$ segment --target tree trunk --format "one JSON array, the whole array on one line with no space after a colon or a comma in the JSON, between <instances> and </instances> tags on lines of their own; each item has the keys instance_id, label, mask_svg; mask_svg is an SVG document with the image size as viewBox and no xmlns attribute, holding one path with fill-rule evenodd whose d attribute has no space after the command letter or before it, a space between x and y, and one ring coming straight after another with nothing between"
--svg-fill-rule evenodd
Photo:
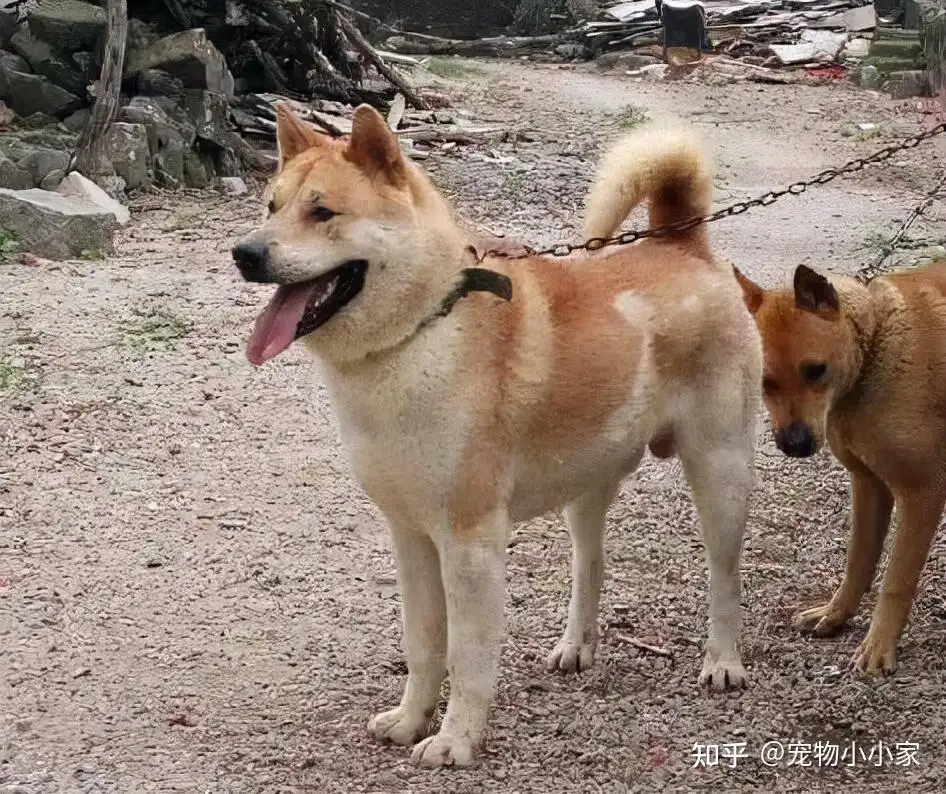
<instances>
[{"instance_id":1,"label":"tree trunk","mask_svg":"<svg viewBox=\"0 0 946 794\"><path fill-rule=\"evenodd\" d=\"M102 70L95 89L95 102L87 124L78 142L69 170L79 172L90 179L98 175L114 173L111 164L106 161L104 150L105 134L117 114L123 73L128 25L127 0L107 0L107 25Z\"/></svg>"}]
</instances>

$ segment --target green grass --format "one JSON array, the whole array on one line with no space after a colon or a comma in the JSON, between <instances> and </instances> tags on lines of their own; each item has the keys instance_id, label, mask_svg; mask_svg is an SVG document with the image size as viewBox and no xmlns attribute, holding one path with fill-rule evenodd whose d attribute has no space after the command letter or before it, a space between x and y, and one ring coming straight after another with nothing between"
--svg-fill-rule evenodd
<instances>
[{"instance_id":1,"label":"green grass","mask_svg":"<svg viewBox=\"0 0 946 794\"><path fill-rule=\"evenodd\" d=\"M609 114L611 119L620 130L629 131L639 127L650 121L649 113L646 109L633 105L628 105L620 110Z\"/></svg>"},{"instance_id":2,"label":"green grass","mask_svg":"<svg viewBox=\"0 0 946 794\"><path fill-rule=\"evenodd\" d=\"M16 253L18 246L17 240L13 234L5 230L0 230L0 264L8 263L12 255Z\"/></svg>"},{"instance_id":3,"label":"green grass","mask_svg":"<svg viewBox=\"0 0 946 794\"><path fill-rule=\"evenodd\" d=\"M189 321L163 309L153 309L148 311L134 310L134 318L120 324L121 342L125 347L140 355L145 355L156 352L163 352L175 349L178 342L191 332L193 326Z\"/></svg>"},{"instance_id":4,"label":"green grass","mask_svg":"<svg viewBox=\"0 0 946 794\"><path fill-rule=\"evenodd\" d=\"M11 392L16 390L21 384L23 380L23 366L10 359L0 359L0 392Z\"/></svg>"},{"instance_id":5,"label":"green grass","mask_svg":"<svg viewBox=\"0 0 946 794\"><path fill-rule=\"evenodd\" d=\"M478 64L454 57L435 56L430 58L426 66L429 72L440 77L450 79L458 79L487 76L488 72Z\"/></svg>"}]
</instances>

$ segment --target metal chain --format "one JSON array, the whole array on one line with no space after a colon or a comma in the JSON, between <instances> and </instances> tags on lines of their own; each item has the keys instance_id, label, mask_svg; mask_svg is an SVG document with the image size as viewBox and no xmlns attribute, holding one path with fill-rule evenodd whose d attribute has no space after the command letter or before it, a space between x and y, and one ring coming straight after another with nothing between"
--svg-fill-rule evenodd
<instances>
[{"instance_id":1,"label":"metal chain","mask_svg":"<svg viewBox=\"0 0 946 794\"><path fill-rule=\"evenodd\" d=\"M747 212L751 208L768 206L787 195L800 195L813 186L826 184L843 175L857 172L869 165L885 161L898 152L913 148L923 142L946 132L946 121L920 134L906 138L899 142L886 147L866 157L854 159L835 169L827 169L808 179L795 182L781 190L770 191L756 198L738 202L708 214L665 226L639 230L630 230L609 238L592 238L580 244L560 243L541 250L526 249L524 253L513 253L489 250L482 255L481 259L487 256L513 260L537 256L565 257L576 251L583 250L594 251L607 246L629 244L645 238L662 236L688 230L705 223L710 223Z\"/></svg>"},{"instance_id":2,"label":"metal chain","mask_svg":"<svg viewBox=\"0 0 946 794\"><path fill-rule=\"evenodd\" d=\"M906 233L916 220L928 210L946 185L946 170L937 183L914 208L876 258L862 267L857 271L856 278L865 283L882 272L882 266L898 247Z\"/></svg>"}]
</instances>

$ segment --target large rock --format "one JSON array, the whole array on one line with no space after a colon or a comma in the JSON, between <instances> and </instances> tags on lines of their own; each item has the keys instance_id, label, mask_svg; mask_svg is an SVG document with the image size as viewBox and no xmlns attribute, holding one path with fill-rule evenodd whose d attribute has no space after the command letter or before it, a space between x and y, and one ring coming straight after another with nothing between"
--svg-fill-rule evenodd
<instances>
[{"instance_id":1,"label":"large rock","mask_svg":"<svg viewBox=\"0 0 946 794\"><path fill-rule=\"evenodd\" d=\"M157 69L145 69L138 74L136 80L138 94L146 96L153 96L178 97L182 95L185 88L183 81L168 72Z\"/></svg>"},{"instance_id":2,"label":"large rock","mask_svg":"<svg viewBox=\"0 0 946 794\"><path fill-rule=\"evenodd\" d=\"M151 158L151 165L156 182L168 187L176 187L181 185L185 179L184 162L185 151L189 148L183 136L164 110L149 97L134 97L119 113L119 121L143 125L146 131Z\"/></svg>"},{"instance_id":3,"label":"large rock","mask_svg":"<svg viewBox=\"0 0 946 794\"><path fill-rule=\"evenodd\" d=\"M186 87L204 89L221 94L228 98L233 97L234 83L224 57L208 39L203 29L192 29L165 37L141 49L130 51L126 60L125 77L132 77L147 69L160 69L180 78Z\"/></svg>"},{"instance_id":4,"label":"large rock","mask_svg":"<svg viewBox=\"0 0 946 794\"><path fill-rule=\"evenodd\" d=\"M25 25L15 33L11 40L11 47L19 55L28 62L33 72L46 77L54 84L76 95L83 95L85 88L83 76L69 60L59 54L46 42L33 36Z\"/></svg>"},{"instance_id":5,"label":"large rock","mask_svg":"<svg viewBox=\"0 0 946 794\"><path fill-rule=\"evenodd\" d=\"M202 139L222 148L229 148L229 107L227 99L224 95L211 91L190 89L185 91L180 100L180 105L186 116L187 121L194 126L196 137Z\"/></svg>"},{"instance_id":6,"label":"large rock","mask_svg":"<svg viewBox=\"0 0 946 794\"><path fill-rule=\"evenodd\" d=\"M8 69L28 73L32 71L28 62L20 56L10 52L4 51L0 51L0 65Z\"/></svg>"},{"instance_id":7,"label":"large rock","mask_svg":"<svg viewBox=\"0 0 946 794\"><path fill-rule=\"evenodd\" d=\"M0 11L0 47L6 47L9 43L10 39L17 29L17 17L16 12Z\"/></svg>"},{"instance_id":8,"label":"large rock","mask_svg":"<svg viewBox=\"0 0 946 794\"><path fill-rule=\"evenodd\" d=\"M106 13L104 9L91 3L80 0L37 0L36 4L26 13L31 30L35 36L55 46L63 52L89 51L94 50L99 39L106 29L107 23Z\"/></svg>"},{"instance_id":9,"label":"large rock","mask_svg":"<svg viewBox=\"0 0 946 794\"><path fill-rule=\"evenodd\" d=\"M146 186L151 183L149 172L150 151L148 133L144 125L134 123L114 122L106 132L104 139L104 149L106 158L112 165L116 174L122 177L125 181L127 189L134 189Z\"/></svg>"},{"instance_id":10,"label":"large rock","mask_svg":"<svg viewBox=\"0 0 946 794\"><path fill-rule=\"evenodd\" d=\"M0 187L18 190L28 189L34 187L34 183L30 174L24 169L3 154L0 154Z\"/></svg>"},{"instance_id":11,"label":"large rock","mask_svg":"<svg viewBox=\"0 0 946 794\"><path fill-rule=\"evenodd\" d=\"M124 225L130 221L130 211L122 203L108 195L101 187L79 173L74 171L64 177L55 189L57 193L79 199L92 204L113 215L119 224Z\"/></svg>"},{"instance_id":12,"label":"large rock","mask_svg":"<svg viewBox=\"0 0 946 794\"><path fill-rule=\"evenodd\" d=\"M66 151L42 148L32 151L18 162L18 166L29 173L32 181L31 187L39 187L45 178L53 171L64 171L68 168L71 157Z\"/></svg>"},{"instance_id":13,"label":"large rock","mask_svg":"<svg viewBox=\"0 0 946 794\"><path fill-rule=\"evenodd\" d=\"M79 97L55 85L43 76L15 71L0 63L0 95L18 115L28 116L34 113L44 113L62 120L84 104Z\"/></svg>"},{"instance_id":14,"label":"large rock","mask_svg":"<svg viewBox=\"0 0 946 794\"><path fill-rule=\"evenodd\" d=\"M18 190L0 189L0 217L3 230L12 235L17 242L19 250L52 259L79 258L87 252L108 253L113 250L113 235L118 226L115 215L87 201L40 189Z\"/></svg>"}]
</instances>

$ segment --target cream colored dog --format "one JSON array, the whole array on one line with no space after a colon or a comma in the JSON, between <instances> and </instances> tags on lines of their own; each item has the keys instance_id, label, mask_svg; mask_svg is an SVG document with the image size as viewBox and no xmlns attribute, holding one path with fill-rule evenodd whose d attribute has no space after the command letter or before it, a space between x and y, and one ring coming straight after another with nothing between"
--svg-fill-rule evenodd
<instances>
[{"instance_id":1,"label":"cream colored dog","mask_svg":"<svg viewBox=\"0 0 946 794\"><path fill-rule=\"evenodd\" d=\"M283 109L277 118L281 169L267 191L268 216L263 226L233 249L244 279L280 285L257 323L247 350L251 362L262 365L300 338L320 362L356 477L389 521L402 595L408 677L401 704L369 721L372 734L414 748L414 758L426 766L471 764L484 735L495 683L504 625L506 547L512 524L564 506L574 547L572 594L565 633L549 657L550 667L572 671L592 664L597 638L597 614L604 562L602 536L606 512L624 477L636 468L647 447L663 458L679 453L699 508L710 570L709 638L700 680L716 688L741 684L739 560L749 494L761 378L761 350L757 332L729 264L713 259L704 227L573 260L488 258L481 264L445 201L421 171L403 157L398 142L374 109L358 108L349 140L329 140ZM641 131L624 139L606 156L588 200L587 238L612 235L634 206L649 198L651 223L658 226L704 214L710 203L711 177L697 147L685 132ZM424 739L445 675L450 677L450 698L439 732Z\"/></svg>"}]
</instances>

